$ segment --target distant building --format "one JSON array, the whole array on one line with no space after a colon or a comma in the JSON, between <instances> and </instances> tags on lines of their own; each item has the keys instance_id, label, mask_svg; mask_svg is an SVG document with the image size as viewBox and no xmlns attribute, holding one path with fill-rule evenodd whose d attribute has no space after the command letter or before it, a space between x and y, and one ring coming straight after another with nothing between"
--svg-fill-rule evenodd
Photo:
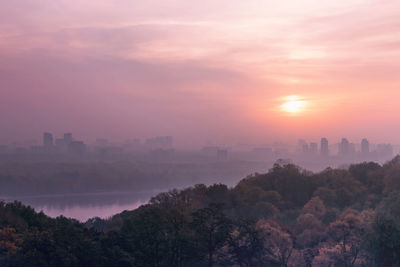
<instances>
[{"instance_id":1,"label":"distant building","mask_svg":"<svg viewBox=\"0 0 400 267\"><path fill-rule=\"evenodd\" d=\"M53 146L53 135L51 133L45 132L43 135L43 146L47 148Z\"/></svg>"},{"instance_id":2,"label":"distant building","mask_svg":"<svg viewBox=\"0 0 400 267\"><path fill-rule=\"evenodd\" d=\"M261 147L257 147L253 149L253 153L257 156L260 157L268 157L272 156L272 149L267 147L268 148Z\"/></svg>"},{"instance_id":3,"label":"distant building","mask_svg":"<svg viewBox=\"0 0 400 267\"><path fill-rule=\"evenodd\" d=\"M361 145L361 154L365 156L369 154L370 152L370 147L369 142L365 137L363 140L362 138Z\"/></svg>"},{"instance_id":4,"label":"distant building","mask_svg":"<svg viewBox=\"0 0 400 267\"><path fill-rule=\"evenodd\" d=\"M98 146L107 146L109 143L107 139L99 138L97 138L95 143L97 147Z\"/></svg>"},{"instance_id":5,"label":"distant building","mask_svg":"<svg viewBox=\"0 0 400 267\"><path fill-rule=\"evenodd\" d=\"M81 154L85 153L86 149L86 145L81 141L72 141L72 142L68 144L68 152L72 154Z\"/></svg>"},{"instance_id":6,"label":"distant building","mask_svg":"<svg viewBox=\"0 0 400 267\"><path fill-rule=\"evenodd\" d=\"M356 154L356 145L353 143L349 143L349 148L348 153L349 155L353 155Z\"/></svg>"},{"instance_id":7,"label":"distant building","mask_svg":"<svg viewBox=\"0 0 400 267\"><path fill-rule=\"evenodd\" d=\"M274 151L274 156L277 157L285 157L289 155L289 150L286 148L275 148Z\"/></svg>"},{"instance_id":8,"label":"distant building","mask_svg":"<svg viewBox=\"0 0 400 267\"><path fill-rule=\"evenodd\" d=\"M173 157L175 153L175 150L173 149L155 149L150 152L150 155L155 159L169 159Z\"/></svg>"},{"instance_id":9,"label":"distant building","mask_svg":"<svg viewBox=\"0 0 400 267\"><path fill-rule=\"evenodd\" d=\"M27 153L28 149L27 151L27 148L23 147L16 147L14 150L14 152L19 154L23 154Z\"/></svg>"},{"instance_id":10,"label":"distant building","mask_svg":"<svg viewBox=\"0 0 400 267\"><path fill-rule=\"evenodd\" d=\"M308 146L307 142L303 139L299 139L298 142L297 141L299 151L304 152L304 150L308 150Z\"/></svg>"},{"instance_id":11,"label":"distant building","mask_svg":"<svg viewBox=\"0 0 400 267\"><path fill-rule=\"evenodd\" d=\"M67 145L68 145L73 142L73 140L72 133L64 133L64 140Z\"/></svg>"},{"instance_id":12,"label":"distant building","mask_svg":"<svg viewBox=\"0 0 400 267\"><path fill-rule=\"evenodd\" d=\"M220 151L220 147L216 146L207 146L203 147L201 151L202 151L202 154L208 158L212 158L214 159L217 157L218 153L219 149Z\"/></svg>"},{"instance_id":13,"label":"distant building","mask_svg":"<svg viewBox=\"0 0 400 267\"><path fill-rule=\"evenodd\" d=\"M309 152L312 154L317 154L318 152L318 144L314 142L311 142L309 146Z\"/></svg>"},{"instance_id":14,"label":"distant building","mask_svg":"<svg viewBox=\"0 0 400 267\"><path fill-rule=\"evenodd\" d=\"M228 157L228 151L226 148L222 148L217 146L205 146L207 147L203 147L202 151L203 155L204 155L210 158L221 160L226 160Z\"/></svg>"},{"instance_id":15,"label":"distant building","mask_svg":"<svg viewBox=\"0 0 400 267\"><path fill-rule=\"evenodd\" d=\"M148 148L152 149L156 149L160 148L167 149L172 147L173 143L173 138L170 136L158 136L160 137L147 138L145 143Z\"/></svg>"},{"instance_id":16,"label":"distant building","mask_svg":"<svg viewBox=\"0 0 400 267\"><path fill-rule=\"evenodd\" d=\"M378 144L377 149L377 153L379 157L385 159L389 159L393 157L393 146L390 144Z\"/></svg>"},{"instance_id":17,"label":"distant building","mask_svg":"<svg viewBox=\"0 0 400 267\"><path fill-rule=\"evenodd\" d=\"M206 146L202 148L202 152L207 155L210 156L216 155L218 150L219 150L219 147L217 146Z\"/></svg>"},{"instance_id":18,"label":"distant building","mask_svg":"<svg viewBox=\"0 0 400 267\"><path fill-rule=\"evenodd\" d=\"M57 148L59 148L63 146L66 146L67 145L64 139L65 138L57 138L55 143Z\"/></svg>"},{"instance_id":19,"label":"distant building","mask_svg":"<svg viewBox=\"0 0 400 267\"><path fill-rule=\"evenodd\" d=\"M122 154L124 151L125 150L121 147L115 146L97 146L94 151L98 154L103 156L118 155Z\"/></svg>"},{"instance_id":20,"label":"distant building","mask_svg":"<svg viewBox=\"0 0 400 267\"><path fill-rule=\"evenodd\" d=\"M64 134L63 138L57 138L55 142L56 147L57 151L62 152L68 152L69 150L69 145L74 142L72 135L72 133L64 133Z\"/></svg>"},{"instance_id":21,"label":"distant building","mask_svg":"<svg viewBox=\"0 0 400 267\"><path fill-rule=\"evenodd\" d=\"M322 138L321 141L320 148L320 152L321 156L328 156L329 154L329 146L327 138Z\"/></svg>"},{"instance_id":22,"label":"distant building","mask_svg":"<svg viewBox=\"0 0 400 267\"><path fill-rule=\"evenodd\" d=\"M302 150L301 151L306 154L307 153L309 152L309 145L306 143L305 142L302 146Z\"/></svg>"},{"instance_id":23,"label":"distant building","mask_svg":"<svg viewBox=\"0 0 400 267\"><path fill-rule=\"evenodd\" d=\"M341 143L339 145L339 155L342 156L348 156L350 152L350 145L349 141L345 138L342 138Z\"/></svg>"},{"instance_id":24,"label":"distant building","mask_svg":"<svg viewBox=\"0 0 400 267\"><path fill-rule=\"evenodd\" d=\"M57 138L56 141L56 150L59 152L67 152L68 150L68 146L64 139L65 138Z\"/></svg>"},{"instance_id":25,"label":"distant building","mask_svg":"<svg viewBox=\"0 0 400 267\"><path fill-rule=\"evenodd\" d=\"M137 138L134 139L126 140L123 146L124 146L124 150L128 150L136 152L141 151L145 148L141 142L141 140Z\"/></svg>"},{"instance_id":26,"label":"distant building","mask_svg":"<svg viewBox=\"0 0 400 267\"><path fill-rule=\"evenodd\" d=\"M141 144L141 140L137 138L129 140L126 141L126 145L135 146L140 146Z\"/></svg>"},{"instance_id":27,"label":"distant building","mask_svg":"<svg viewBox=\"0 0 400 267\"><path fill-rule=\"evenodd\" d=\"M45 147L41 146L31 146L30 149L31 152L34 153L39 153L43 152Z\"/></svg>"}]
</instances>

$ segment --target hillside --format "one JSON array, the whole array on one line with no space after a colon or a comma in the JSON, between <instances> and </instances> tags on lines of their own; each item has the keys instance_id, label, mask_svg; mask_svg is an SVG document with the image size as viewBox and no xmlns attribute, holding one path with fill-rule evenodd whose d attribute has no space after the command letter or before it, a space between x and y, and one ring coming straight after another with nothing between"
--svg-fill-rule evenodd
<instances>
[{"instance_id":1,"label":"hillside","mask_svg":"<svg viewBox=\"0 0 400 267\"><path fill-rule=\"evenodd\" d=\"M209 186L199 184L182 190L173 190L157 195L147 204L135 210L122 212L107 220L92 218L84 224L64 217L51 218L19 203L0 203L0 266L399 266L400 259L400 156L381 166L372 162L352 165L347 169L327 169L319 173L312 173L291 164L277 164L265 174L254 174L242 180L233 188L220 184Z\"/></svg>"}]
</instances>

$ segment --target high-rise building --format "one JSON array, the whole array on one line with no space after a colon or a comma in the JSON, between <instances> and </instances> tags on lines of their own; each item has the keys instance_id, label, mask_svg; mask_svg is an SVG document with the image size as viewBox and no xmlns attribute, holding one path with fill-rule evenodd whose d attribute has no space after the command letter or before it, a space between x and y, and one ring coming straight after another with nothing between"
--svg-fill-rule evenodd
<instances>
[{"instance_id":1,"label":"high-rise building","mask_svg":"<svg viewBox=\"0 0 400 267\"><path fill-rule=\"evenodd\" d=\"M73 140L72 133L64 133L64 140L67 145L68 145L73 142Z\"/></svg>"},{"instance_id":2,"label":"high-rise building","mask_svg":"<svg viewBox=\"0 0 400 267\"><path fill-rule=\"evenodd\" d=\"M345 138L342 138L341 143L339 145L339 155L344 156L345 156L349 155L350 151L350 145L349 141Z\"/></svg>"},{"instance_id":3,"label":"high-rise building","mask_svg":"<svg viewBox=\"0 0 400 267\"><path fill-rule=\"evenodd\" d=\"M45 132L43 135L43 146L46 147L52 147L53 145L53 135L51 133Z\"/></svg>"},{"instance_id":4,"label":"high-rise building","mask_svg":"<svg viewBox=\"0 0 400 267\"><path fill-rule=\"evenodd\" d=\"M302 146L302 152L306 154L307 153L309 152L309 145L306 143L305 142Z\"/></svg>"},{"instance_id":5,"label":"high-rise building","mask_svg":"<svg viewBox=\"0 0 400 267\"><path fill-rule=\"evenodd\" d=\"M307 142L303 139L299 139L297 143L298 145L298 149L299 147L300 151L303 151L304 145L307 145Z\"/></svg>"},{"instance_id":6,"label":"high-rise building","mask_svg":"<svg viewBox=\"0 0 400 267\"><path fill-rule=\"evenodd\" d=\"M321 141L320 148L320 152L321 156L328 156L329 154L329 147L328 140L326 138L322 138Z\"/></svg>"},{"instance_id":7,"label":"high-rise building","mask_svg":"<svg viewBox=\"0 0 400 267\"><path fill-rule=\"evenodd\" d=\"M369 142L365 137L363 140L362 138L361 145L361 154L364 155L368 155L370 151L370 147Z\"/></svg>"},{"instance_id":8,"label":"high-rise building","mask_svg":"<svg viewBox=\"0 0 400 267\"><path fill-rule=\"evenodd\" d=\"M318 144L314 142L311 142L309 146L309 152L312 154L317 154L318 152Z\"/></svg>"}]
</instances>

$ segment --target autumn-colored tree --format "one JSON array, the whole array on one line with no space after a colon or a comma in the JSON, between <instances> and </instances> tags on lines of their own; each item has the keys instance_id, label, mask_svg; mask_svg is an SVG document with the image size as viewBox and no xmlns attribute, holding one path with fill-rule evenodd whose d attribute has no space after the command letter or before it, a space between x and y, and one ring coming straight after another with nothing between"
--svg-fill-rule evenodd
<instances>
[{"instance_id":1,"label":"autumn-colored tree","mask_svg":"<svg viewBox=\"0 0 400 267\"><path fill-rule=\"evenodd\" d=\"M256 229L256 225L251 221L247 220L239 220L236 224L236 228L230 235L228 246L231 261L230 262L231 265L237 264L241 267L263 266L263 262L262 260L264 252L264 242L261 231L258 229Z\"/></svg>"},{"instance_id":2,"label":"autumn-colored tree","mask_svg":"<svg viewBox=\"0 0 400 267\"><path fill-rule=\"evenodd\" d=\"M292 234L281 227L278 222L270 220L266 220L262 219L257 222L256 228L261 231L263 237L264 243L264 249L265 253L264 258L264 262L273 266L280 266L284 267L288 266L288 262L292 254L294 247L294 242Z\"/></svg>"},{"instance_id":3,"label":"autumn-colored tree","mask_svg":"<svg viewBox=\"0 0 400 267\"><path fill-rule=\"evenodd\" d=\"M335 251L332 255L337 266L352 267L359 259L362 247L362 242L364 237L367 233L367 229L370 225L373 217L371 211L365 211L361 212L351 209L347 209L341 216L339 220L332 222L329 226L329 235L334 242Z\"/></svg>"},{"instance_id":4,"label":"autumn-colored tree","mask_svg":"<svg viewBox=\"0 0 400 267\"><path fill-rule=\"evenodd\" d=\"M302 213L305 214L311 214L315 216L315 217L319 219L321 218L325 215L326 209L324 204L322 200L317 196L315 197L314 197L303 206Z\"/></svg>"},{"instance_id":5,"label":"autumn-colored tree","mask_svg":"<svg viewBox=\"0 0 400 267\"><path fill-rule=\"evenodd\" d=\"M5 266L7 266L6 262L10 262L13 259L20 248L19 246L21 245L22 241L21 237L18 233L17 235L15 228L10 227L6 227L2 229L0 229L0 266L2 266L2 261Z\"/></svg>"}]
</instances>

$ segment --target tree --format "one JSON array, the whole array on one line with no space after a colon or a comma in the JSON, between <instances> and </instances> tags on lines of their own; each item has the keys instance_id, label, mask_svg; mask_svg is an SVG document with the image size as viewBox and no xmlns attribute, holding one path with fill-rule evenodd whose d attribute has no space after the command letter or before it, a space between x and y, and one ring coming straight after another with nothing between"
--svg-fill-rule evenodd
<instances>
[{"instance_id":1,"label":"tree","mask_svg":"<svg viewBox=\"0 0 400 267\"><path fill-rule=\"evenodd\" d=\"M322 224L320 220L313 215L309 213L305 214L302 214L297 218L295 227L296 237L296 247L301 249L308 248L312 248L316 246L326 238L326 225Z\"/></svg>"},{"instance_id":2,"label":"tree","mask_svg":"<svg viewBox=\"0 0 400 267\"><path fill-rule=\"evenodd\" d=\"M326 211L325 206L321 199L317 196L315 197L314 197L303 206L302 213L305 214L311 214L315 216L315 217L319 219L323 217L324 216Z\"/></svg>"},{"instance_id":3,"label":"tree","mask_svg":"<svg viewBox=\"0 0 400 267\"><path fill-rule=\"evenodd\" d=\"M288 266L288 262L292 254L294 247L294 241L293 237L291 233L283 229L277 222L270 220L265 220L261 219L257 223L256 229L262 232L262 237L264 241L264 250L265 252L263 260L268 264L272 266L279 266L286 267Z\"/></svg>"},{"instance_id":4,"label":"tree","mask_svg":"<svg viewBox=\"0 0 400 267\"><path fill-rule=\"evenodd\" d=\"M350 267L354 266L357 260L359 260L362 247L362 242L368 231L366 230L371 222L372 216L370 211L365 211L361 213L355 210L347 209L341 216L339 220L331 223L329 227L329 234L334 242L336 249L334 254L333 252L334 261L337 266Z\"/></svg>"},{"instance_id":5,"label":"tree","mask_svg":"<svg viewBox=\"0 0 400 267\"><path fill-rule=\"evenodd\" d=\"M400 266L400 197L399 193L393 193L383 201L376 210L376 214L373 220L371 230L365 238L366 244L366 248L368 251L372 262L378 266Z\"/></svg>"},{"instance_id":6,"label":"tree","mask_svg":"<svg viewBox=\"0 0 400 267\"><path fill-rule=\"evenodd\" d=\"M358 164L354 164L349 167L349 171L352 175L353 177L359 181L368 188L370 192L377 194L381 193L383 188L383 180L381 176L382 171L382 167L377 163L373 162L366 162Z\"/></svg>"},{"instance_id":7,"label":"tree","mask_svg":"<svg viewBox=\"0 0 400 267\"><path fill-rule=\"evenodd\" d=\"M18 251L22 242L21 235L17 234L15 228L10 227L6 227L2 229L0 229L0 266L4 266L3 265L7 266L7 264L12 262Z\"/></svg>"},{"instance_id":8,"label":"tree","mask_svg":"<svg viewBox=\"0 0 400 267\"><path fill-rule=\"evenodd\" d=\"M217 204L210 204L207 208L200 209L193 213L193 226L195 230L196 234L196 238L198 242L198 248L202 251L207 255L208 265L210 267L214 266L216 253L221 248L222 248L227 241L232 228L232 224L230 220L226 217L222 210L223 205Z\"/></svg>"},{"instance_id":9,"label":"tree","mask_svg":"<svg viewBox=\"0 0 400 267\"><path fill-rule=\"evenodd\" d=\"M121 244L124 250L133 254L136 264L142 266L161 266L166 254L168 251L168 245L165 234L166 230L165 212L159 208L154 206L142 206L133 214L131 218L126 219L120 233L122 238Z\"/></svg>"},{"instance_id":10,"label":"tree","mask_svg":"<svg viewBox=\"0 0 400 267\"><path fill-rule=\"evenodd\" d=\"M191 216L190 211L187 206L183 204L180 204L175 206L168 210L166 214L165 223L165 234L167 237L168 247L168 251L167 255L165 255L168 260L168 265L173 266L181 267L182 266L187 266L195 262L199 259L199 254L195 247L194 233L191 227Z\"/></svg>"},{"instance_id":11,"label":"tree","mask_svg":"<svg viewBox=\"0 0 400 267\"><path fill-rule=\"evenodd\" d=\"M249 267L254 266L262 266L263 264L262 260L264 251L264 242L261 231L257 229L255 223L248 220L243 219L235 222L236 228L231 234L229 238L229 253L231 256L231 265L237 264L242 267L243 266Z\"/></svg>"}]
</instances>

